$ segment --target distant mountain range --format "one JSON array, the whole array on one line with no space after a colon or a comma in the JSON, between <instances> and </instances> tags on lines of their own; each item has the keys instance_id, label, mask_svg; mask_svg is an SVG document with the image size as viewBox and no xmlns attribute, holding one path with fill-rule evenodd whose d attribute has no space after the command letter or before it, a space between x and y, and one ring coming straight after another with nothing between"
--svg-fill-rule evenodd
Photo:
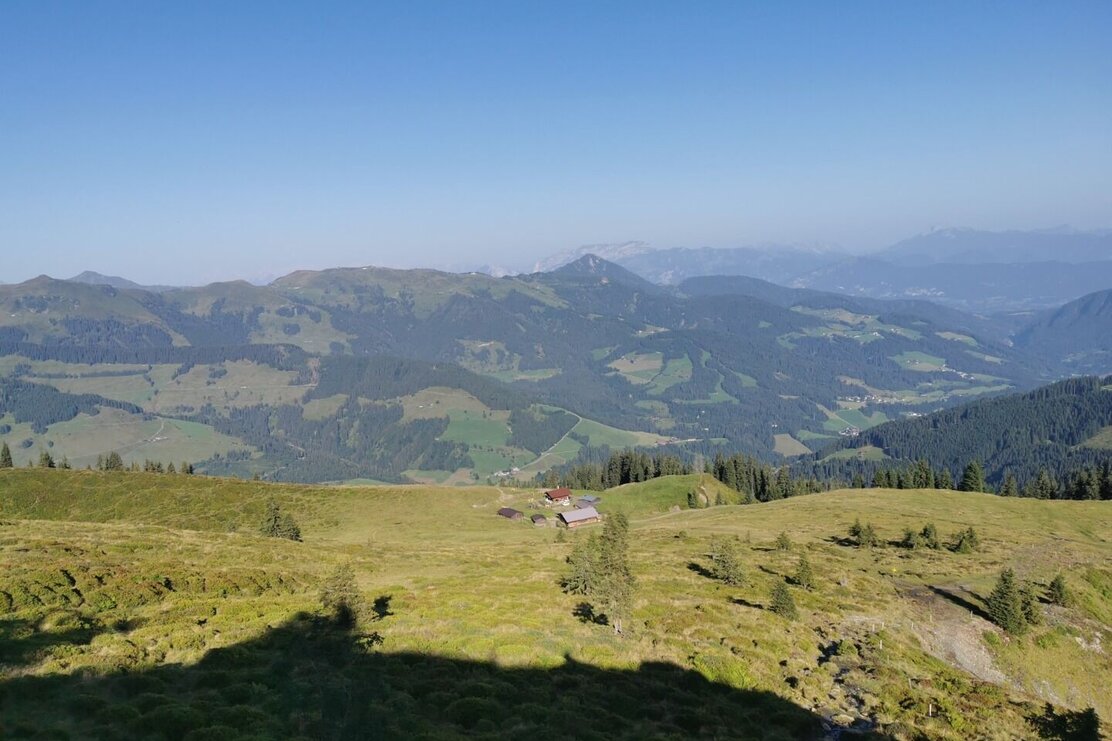
<instances>
[{"instance_id":1,"label":"distant mountain range","mask_svg":"<svg viewBox=\"0 0 1112 741\"><path fill-rule=\"evenodd\" d=\"M869 255L855 256L832 248L767 245L732 249L702 248L653 249L641 242L596 246L568 252L538 263L538 269L548 270L592 252L623 266L655 284L678 284L691 277L741 275L796 287L881 299L926 299L977 313L1034 311L1055 307L1086 294L1112 286L1112 231L1082 232L1064 229L992 232L969 229L942 229L916 236Z\"/></svg>"},{"instance_id":2,"label":"distant mountain range","mask_svg":"<svg viewBox=\"0 0 1112 741\"><path fill-rule=\"evenodd\" d=\"M121 277L105 275L94 271L86 270L68 279L69 281L91 285L107 286L119 289L132 289L159 292L172 290L175 286L149 285L143 285Z\"/></svg>"}]
</instances>

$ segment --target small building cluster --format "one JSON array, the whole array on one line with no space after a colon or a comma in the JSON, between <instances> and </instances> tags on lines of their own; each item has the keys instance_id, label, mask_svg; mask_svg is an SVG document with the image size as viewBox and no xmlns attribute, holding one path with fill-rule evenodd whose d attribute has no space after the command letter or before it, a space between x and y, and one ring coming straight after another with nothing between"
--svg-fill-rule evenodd
<instances>
[{"instance_id":1,"label":"small building cluster","mask_svg":"<svg viewBox=\"0 0 1112 741\"><path fill-rule=\"evenodd\" d=\"M556 514L555 521L557 525L573 528L583 525L600 522L602 518L595 506L601 502L600 496L586 495L574 500L572 490L565 488L559 488L545 492L543 502L545 506L569 508ZM496 512L500 516L513 521L525 519L525 512L509 507L502 507ZM535 527L546 527L550 523L547 516L537 513L528 518Z\"/></svg>"}]
</instances>

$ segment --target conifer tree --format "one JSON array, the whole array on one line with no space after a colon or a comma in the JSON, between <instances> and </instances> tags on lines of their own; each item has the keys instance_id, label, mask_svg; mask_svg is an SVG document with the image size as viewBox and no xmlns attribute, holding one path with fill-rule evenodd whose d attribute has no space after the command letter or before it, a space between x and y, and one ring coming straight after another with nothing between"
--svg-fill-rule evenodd
<instances>
[{"instance_id":1,"label":"conifer tree","mask_svg":"<svg viewBox=\"0 0 1112 741\"><path fill-rule=\"evenodd\" d=\"M936 550L941 549L941 543L937 529L933 523L928 523L922 530L920 535L923 545L931 549Z\"/></svg>"},{"instance_id":2,"label":"conifer tree","mask_svg":"<svg viewBox=\"0 0 1112 741\"><path fill-rule=\"evenodd\" d=\"M322 584L320 599L323 607L340 627L349 629L355 627L365 609L365 602L355 582L354 573L350 565L345 564L338 567Z\"/></svg>"},{"instance_id":3,"label":"conifer tree","mask_svg":"<svg viewBox=\"0 0 1112 741\"><path fill-rule=\"evenodd\" d=\"M10 448L5 440L0 447L0 468L13 468L14 466Z\"/></svg>"},{"instance_id":4,"label":"conifer tree","mask_svg":"<svg viewBox=\"0 0 1112 741\"><path fill-rule=\"evenodd\" d=\"M798 586L811 591L814 587L814 574L808 559L804 553L800 558L794 577L795 582Z\"/></svg>"},{"instance_id":5,"label":"conifer tree","mask_svg":"<svg viewBox=\"0 0 1112 741\"><path fill-rule=\"evenodd\" d=\"M1023 634L1027 627L1023 599L1020 588L1016 583L1014 571L1009 568L1002 572L987 602L988 613L992 621L1008 633L1015 635Z\"/></svg>"},{"instance_id":6,"label":"conifer tree","mask_svg":"<svg viewBox=\"0 0 1112 741\"><path fill-rule=\"evenodd\" d=\"M985 491L984 470L979 460L973 460L965 467L959 489L968 492L981 492Z\"/></svg>"},{"instance_id":7,"label":"conifer tree","mask_svg":"<svg viewBox=\"0 0 1112 741\"><path fill-rule=\"evenodd\" d=\"M742 585L745 580L744 572L736 538L722 536L712 539L710 556L712 564L712 574L718 579L732 586Z\"/></svg>"},{"instance_id":8,"label":"conifer tree","mask_svg":"<svg viewBox=\"0 0 1112 741\"><path fill-rule=\"evenodd\" d=\"M1015 497L1019 495L1018 483L1014 474L1010 472L1008 472L1005 477L1000 496Z\"/></svg>"},{"instance_id":9,"label":"conifer tree","mask_svg":"<svg viewBox=\"0 0 1112 741\"><path fill-rule=\"evenodd\" d=\"M970 553L979 549L979 537L974 529L971 525L970 527L956 534L954 540L953 550L958 553Z\"/></svg>"},{"instance_id":10,"label":"conifer tree","mask_svg":"<svg viewBox=\"0 0 1112 741\"><path fill-rule=\"evenodd\" d=\"M56 466L54 459L46 450L40 452L39 461L39 468L55 468Z\"/></svg>"},{"instance_id":11,"label":"conifer tree","mask_svg":"<svg viewBox=\"0 0 1112 741\"><path fill-rule=\"evenodd\" d=\"M793 545L788 535L785 531L781 531L775 541L775 549L782 551L791 551Z\"/></svg>"},{"instance_id":12,"label":"conifer tree","mask_svg":"<svg viewBox=\"0 0 1112 741\"><path fill-rule=\"evenodd\" d=\"M921 534L909 527L905 528L904 535L901 541L902 547L914 550L919 548L923 544Z\"/></svg>"},{"instance_id":13,"label":"conifer tree","mask_svg":"<svg viewBox=\"0 0 1112 741\"><path fill-rule=\"evenodd\" d=\"M1042 615L1038 597L1036 590L1036 585L1031 582L1025 582L1020 589L1020 601L1023 613L1024 619L1028 625L1038 625L1042 623Z\"/></svg>"},{"instance_id":14,"label":"conifer tree","mask_svg":"<svg viewBox=\"0 0 1112 741\"><path fill-rule=\"evenodd\" d=\"M798 618L798 611L790 591L784 581L778 579L771 590L770 597L770 611L787 619L794 620Z\"/></svg>"},{"instance_id":15,"label":"conifer tree","mask_svg":"<svg viewBox=\"0 0 1112 741\"><path fill-rule=\"evenodd\" d=\"M1062 574L1058 573L1050 583L1048 591L1048 597L1051 603L1060 606L1069 606L1072 602L1072 595L1069 590Z\"/></svg>"},{"instance_id":16,"label":"conifer tree","mask_svg":"<svg viewBox=\"0 0 1112 741\"><path fill-rule=\"evenodd\" d=\"M943 469L936 480L938 489L954 490L954 482L952 474L949 469Z\"/></svg>"}]
</instances>

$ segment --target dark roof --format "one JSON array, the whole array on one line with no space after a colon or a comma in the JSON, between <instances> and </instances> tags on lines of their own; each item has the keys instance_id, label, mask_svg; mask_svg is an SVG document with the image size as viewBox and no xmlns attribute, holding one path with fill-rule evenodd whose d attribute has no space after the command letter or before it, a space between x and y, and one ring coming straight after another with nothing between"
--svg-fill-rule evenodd
<instances>
[{"instance_id":1,"label":"dark roof","mask_svg":"<svg viewBox=\"0 0 1112 741\"><path fill-rule=\"evenodd\" d=\"M572 496L572 492L566 488L559 488L546 492L546 497L552 499L565 498L569 498Z\"/></svg>"},{"instance_id":2,"label":"dark roof","mask_svg":"<svg viewBox=\"0 0 1112 741\"><path fill-rule=\"evenodd\" d=\"M512 508L505 507L498 510L497 514L506 518L515 519L519 518L523 516L522 512Z\"/></svg>"},{"instance_id":3,"label":"dark roof","mask_svg":"<svg viewBox=\"0 0 1112 741\"><path fill-rule=\"evenodd\" d=\"M600 497L593 495L584 495L580 500L591 503L596 503L600 501Z\"/></svg>"},{"instance_id":4,"label":"dark roof","mask_svg":"<svg viewBox=\"0 0 1112 741\"><path fill-rule=\"evenodd\" d=\"M594 507L586 507L584 508L560 513L559 517L563 519L565 523L579 522L594 519L599 519L600 515Z\"/></svg>"},{"instance_id":5,"label":"dark roof","mask_svg":"<svg viewBox=\"0 0 1112 741\"><path fill-rule=\"evenodd\" d=\"M534 522L546 522L546 517L542 514L535 514L530 518Z\"/></svg>"}]
</instances>

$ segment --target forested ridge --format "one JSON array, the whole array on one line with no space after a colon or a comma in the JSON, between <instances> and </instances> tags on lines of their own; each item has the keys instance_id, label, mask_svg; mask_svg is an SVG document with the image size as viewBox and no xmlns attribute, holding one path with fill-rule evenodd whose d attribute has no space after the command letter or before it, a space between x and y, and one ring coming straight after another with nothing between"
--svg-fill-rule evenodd
<instances>
[{"instance_id":1,"label":"forested ridge","mask_svg":"<svg viewBox=\"0 0 1112 741\"><path fill-rule=\"evenodd\" d=\"M1028 392L976 402L920 417L887 423L861 433L855 438L840 441L819 454L814 468L820 476L850 478L858 472L868 478L876 468L886 468L886 463L830 458L835 453L870 447L880 448L893 459L908 461L926 460L932 467L957 472L974 459L983 463L987 482L1000 486L1008 473L1023 481L1034 479L1043 469L1056 478L1063 478L1074 470L1107 462L1112 450L1087 448L1083 444L1112 423L1112 376L1069 379Z\"/></svg>"}]
</instances>

